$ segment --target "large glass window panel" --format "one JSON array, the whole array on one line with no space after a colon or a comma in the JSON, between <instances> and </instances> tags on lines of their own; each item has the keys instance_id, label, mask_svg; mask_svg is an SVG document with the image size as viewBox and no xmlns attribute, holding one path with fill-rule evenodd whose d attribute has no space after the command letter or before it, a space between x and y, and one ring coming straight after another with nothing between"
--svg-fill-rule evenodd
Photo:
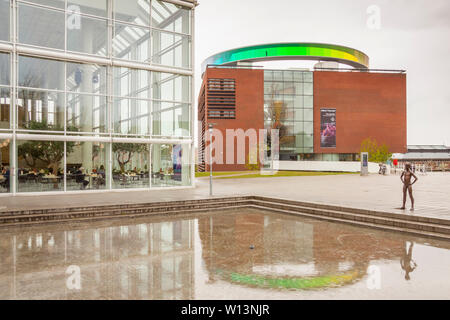
<instances>
[{"instance_id":1,"label":"large glass window panel","mask_svg":"<svg viewBox=\"0 0 450 320\"><path fill-rule=\"evenodd\" d=\"M298 95L303 95L303 83L299 82L295 82L294 87L295 85L295 94Z\"/></svg>"},{"instance_id":2,"label":"large glass window panel","mask_svg":"<svg viewBox=\"0 0 450 320\"><path fill-rule=\"evenodd\" d=\"M6 53L1 53L0 51L0 85L10 85L10 54Z\"/></svg>"},{"instance_id":3,"label":"large glass window panel","mask_svg":"<svg viewBox=\"0 0 450 320\"><path fill-rule=\"evenodd\" d=\"M294 144L295 137L293 134L293 130L294 130L293 126L293 122L289 121L285 121L281 123L281 125L279 133L280 149L282 150L286 150L292 148L293 148Z\"/></svg>"},{"instance_id":4,"label":"large glass window panel","mask_svg":"<svg viewBox=\"0 0 450 320\"><path fill-rule=\"evenodd\" d=\"M283 94L286 95L293 95L295 94L295 90L294 83L292 82L284 82Z\"/></svg>"},{"instance_id":5,"label":"large glass window panel","mask_svg":"<svg viewBox=\"0 0 450 320\"><path fill-rule=\"evenodd\" d=\"M57 8L64 9L65 5L65 0L26 0L29 2L43 5Z\"/></svg>"},{"instance_id":6,"label":"large glass window panel","mask_svg":"<svg viewBox=\"0 0 450 320\"><path fill-rule=\"evenodd\" d=\"M273 71L267 70L265 70L264 73L264 79L265 81L269 81L273 80Z\"/></svg>"},{"instance_id":7,"label":"large glass window panel","mask_svg":"<svg viewBox=\"0 0 450 320\"><path fill-rule=\"evenodd\" d=\"M134 69L127 68L121 67L114 67L114 95L124 97L126 96L142 98L150 98L151 93L150 90L150 71Z\"/></svg>"},{"instance_id":8,"label":"large glass window panel","mask_svg":"<svg viewBox=\"0 0 450 320\"><path fill-rule=\"evenodd\" d=\"M299 109L303 109L304 104L303 101L303 96L295 96L294 99L294 108Z\"/></svg>"},{"instance_id":9,"label":"large glass window panel","mask_svg":"<svg viewBox=\"0 0 450 320\"><path fill-rule=\"evenodd\" d=\"M304 121L311 121L312 123L313 119L313 109L305 109L304 112Z\"/></svg>"},{"instance_id":10,"label":"large glass window panel","mask_svg":"<svg viewBox=\"0 0 450 320\"><path fill-rule=\"evenodd\" d=\"M291 71L286 70L284 71L283 72L283 79L285 82L289 82L293 81L293 72Z\"/></svg>"},{"instance_id":11,"label":"large glass window panel","mask_svg":"<svg viewBox=\"0 0 450 320\"><path fill-rule=\"evenodd\" d=\"M107 132L107 108L106 97L97 95L79 94L75 94L67 93L67 131L74 132L95 132L102 133Z\"/></svg>"},{"instance_id":12,"label":"large glass window panel","mask_svg":"<svg viewBox=\"0 0 450 320\"><path fill-rule=\"evenodd\" d=\"M191 179L190 170L191 166L190 155L191 150L189 144L152 144L152 187L186 186L191 184Z\"/></svg>"},{"instance_id":13,"label":"large glass window panel","mask_svg":"<svg viewBox=\"0 0 450 320\"><path fill-rule=\"evenodd\" d=\"M173 101L180 101L189 102L191 90L190 89L190 82L191 80L189 76L185 76L173 74L165 73L153 72L152 82L153 96L154 99Z\"/></svg>"},{"instance_id":14,"label":"large glass window panel","mask_svg":"<svg viewBox=\"0 0 450 320\"><path fill-rule=\"evenodd\" d=\"M282 125L282 129L279 130L282 131L282 134L284 137L293 136L294 132L294 126L293 128L294 122L290 121L291 120L286 120L281 123Z\"/></svg>"},{"instance_id":15,"label":"large glass window panel","mask_svg":"<svg viewBox=\"0 0 450 320\"><path fill-rule=\"evenodd\" d=\"M107 53L107 39L108 35L107 30L107 21L103 19L98 19L84 16L77 14L72 14L67 20L67 50L105 56Z\"/></svg>"},{"instance_id":16,"label":"large glass window panel","mask_svg":"<svg viewBox=\"0 0 450 320\"><path fill-rule=\"evenodd\" d=\"M190 109L189 104L175 104L174 115L174 136L190 136Z\"/></svg>"},{"instance_id":17,"label":"large glass window panel","mask_svg":"<svg viewBox=\"0 0 450 320\"><path fill-rule=\"evenodd\" d=\"M0 86L0 128L3 129L9 129L10 127L10 115L11 105L10 92L10 88L1 88Z\"/></svg>"},{"instance_id":18,"label":"large glass window panel","mask_svg":"<svg viewBox=\"0 0 450 320\"><path fill-rule=\"evenodd\" d=\"M279 81L277 82L271 82L271 90L270 94L275 95L280 95L283 89L283 82Z\"/></svg>"},{"instance_id":19,"label":"large glass window panel","mask_svg":"<svg viewBox=\"0 0 450 320\"><path fill-rule=\"evenodd\" d=\"M264 94L271 94L272 92L272 82L265 81L264 84Z\"/></svg>"},{"instance_id":20,"label":"large glass window panel","mask_svg":"<svg viewBox=\"0 0 450 320\"><path fill-rule=\"evenodd\" d=\"M313 107L313 96L304 96L304 108L312 109Z\"/></svg>"},{"instance_id":21,"label":"large glass window panel","mask_svg":"<svg viewBox=\"0 0 450 320\"><path fill-rule=\"evenodd\" d=\"M283 79L283 75L282 71L274 71L273 74L273 79L276 81L282 81Z\"/></svg>"},{"instance_id":22,"label":"large glass window panel","mask_svg":"<svg viewBox=\"0 0 450 320\"><path fill-rule=\"evenodd\" d=\"M60 191L64 191L63 157L64 159L64 142L58 141L17 141L18 170L17 183L17 192L39 192Z\"/></svg>"},{"instance_id":23,"label":"large glass window panel","mask_svg":"<svg viewBox=\"0 0 450 320\"><path fill-rule=\"evenodd\" d=\"M302 134L296 134L295 137L295 147L296 149L303 148L304 144L304 135Z\"/></svg>"},{"instance_id":24,"label":"large glass window panel","mask_svg":"<svg viewBox=\"0 0 450 320\"><path fill-rule=\"evenodd\" d=\"M0 23L0 40L7 41L9 41L10 33L10 1L8 0L0 0L0 18L1 16Z\"/></svg>"},{"instance_id":25,"label":"large glass window panel","mask_svg":"<svg viewBox=\"0 0 450 320\"><path fill-rule=\"evenodd\" d=\"M302 122L294 122L293 133L296 135L303 134L304 132L304 123Z\"/></svg>"},{"instance_id":26,"label":"large glass window panel","mask_svg":"<svg viewBox=\"0 0 450 320\"><path fill-rule=\"evenodd\" d=\"M115 23L114 28L114 34L112 46L113 46L113 55L118 58L144 62L150 60L149 50L150 42L149 40L150 34L149 28L138 27L119 23Z\"/></svg>"},{"instance_id":27,"label":"large glass window panel","mask_svg":"<svg viewBox=\"0 0 450 320\"><path fill-rule=\"evenodd\" d=\"M312 136L313 132L313 122L305 122L304 124L304 128L305 134L311 134Z\"/></svg>"},{"instance_id":28,"label":"large glass window panel","mask_svg":"<svg viewBox=\"0 0 450 320\"><path fill-rule=\"evenodd\" d=\"M152 30L153 43L152 41L153 49L152 60L155 64L159 64L169 66L185 68L190 68L190 37L173 33L156 30Z\"/></svg>"},{"instance_id":29,"label":"large glass window panel","mask_svg":"<svg viewBox=\"0 0 450 320\"><path fill-rule=\"evenodd\" d=\"M148 26L150 23L150 0L114 0L114 19L135 24Z\"/></svg>"},{"instance_id":30,"label":"large glass window panel","mask_svg":"<svg viewBox=\"0 0 450 320\"><path fill-rule=\"evenodd\" d=\"M304 95L313 95L313 83L305 83L303 84L304 86Z\"/></svg>"},{"instance_id":31,"label":"large glass window panel","mask_svg":"<svg viewBox=\"0 0 450 320\"><path fill-rule=\"evenodd\" d=\"M311 72L304 72L303 74L304 82L313 82L313 73Z\"/></svg>"},{"instance_id":32,"label":"large glass window panel","mask_svg":"<svg viewBox=\"0 0 450 320\"><path fill-rule=\"evenodd\" d=\"M303 80L303 73L301 72L295 71L293 74L293 81L300 82L304 81Z\"/></svg>"},{"instance_id":33,"label":"large glass window panel","mask_svg":"<svg viewBox=\"0 0 450 320\"><path fill-rule=\"evenodd\" d=\"M304 147L307 148L312 148L313 146L313 135L311 134L305 134L304 139Z\"/></svg>"},{"instance_id":34,"label":"large glass window panel","mask_svg":"<svg viewBox=\"0 0 450 320\"><path fill-rule=\"evenodd\" d=\"M290 95L285 95L284 98L284 107L291 112L291 116L293 116L291 108L292 110L294 106L294 96Z\"/></svg>"},{"instance_id":35,"label":"large glass window panel","mask_svg":"<svg viewBox=\"0 0 450 320\"><path fill-rule=\"evenodd\" d=\"M59 92L49 91L33 90L19 89L17 96L17 108L18 128L22 129L48 131L64 131L64 94Z\"/></svg>"},{"instance_id":36,"label":"large glass window panel","mask_svg":"<svg viewBox=\"0 0 450 320\"><path fill-rule=\"evenodd\" d=\"M286 136L281 140L280 141L280 150L285 151L289 151L293 149L295 145L295 136Z\"/></svg>"},{"instance_id":37,"label":"large glass window panel","mask_svg":"<svg viewBox=\"0 0 450 320\"><path fill-rule=\"evenodd\" d=\"M27 5L19 3L18 6L18 24L19 42L25 44L58 49L64 49L65 25L65 16L64 12L55 10Z\"/></svg>"},{"instance_id":38,"label":"large glass window panel","mask_svg":"<svg viewBox=\"0 0 450 320\"><path fill-rule=\"evenodd\" d=\"M113 159L113 182L112 184L114 189L133 188L149 188L150 184L149 177L150 168L149 157L149 144L118 143L112 143Z\"/></svg>"},{"instance_id":39,"label":"large glass window panel","mask_svg":"<svg viewBox=\"0 0 450 320\"><path fill-rule=\"evenodd\" d=\"M114 132L122 134L145 135L149 135L149 124L150 108L151 102L147 100L116 98L114 104L114 110L113 114L114 124Z\"/></svg>"},{"instance_id":40,"label":"large glass window panel","mask_svg":"<svg viewBox=\"0 0 450 320\"><path fill-rule=\"evenodd\" d=\"M105 94L106 92L106 85L107 81L106 76L106 67L104 66L91 64L67 63L66 66L66 78L67 91L88 93Z\"/></svg>"},{"instance_id":41,"label":"large glass window panel","mask_svg":"<svg viewBox=\"0 0 450 320\"><path fill-rule=\"evenodd\" d=\"M285 102L284 101L280 101L280 102L275 103L274 113L275 119L278 115L280 121L291 121L292 119L292 115L290 111L286 106Z\"/></svg>"},{"instance_id":42,"label":"large glass window panel","mask_svg":"<svg viewBox=\"0 0 450 320\"><path fill-rule=\"evenodd\" d=\"M294 120L297 121L303 121L304 119L304 110L302 109L294 109Z\"/></svg>"},{"instance_id":43,"label":"large glass window panel","mask_svg":"<svg viewBox=\"0 0 450 320\"><path fill-rule=\"evenodd\" d=\"M285 108L284 111L284 119L288 121L292 121L294 117L294 109L290 108ZM286 105L288 104L286 103L285 103Z\"/></svg>"},{"instance_id":44,"label":"large glass window panel","mask_svg":"<svg viewBox=\"0 0 450 320\"><path fill-rule=\"evenodd\" d=\"M10 151L11 143L11 139L0 139L0 193L9 193L11 190L11 177L12 177L10 169L11 167L11 156Z\"/></svg>"},{"instance_id":45,"label":"large glass window panel","mask_svg":"<svg viewBox=\"0 0 450 320\"><path fill-rule=\"evenodd\" d=\"M79 0L67 0L67 10L70 12L75 12L105 17L107 16L107 0L97 0L93 1Z\"/></svg>"},{"instance_id":46,"label":"large glass window panel","mask_svg":"<svg viewBox=\"0 0 450 320\"><path fill-rule=\"evenodd\" d=\"M53 60L45 59L23 56L19 56L18 79L18 85L22 87L40 88L54 90L64 90L65 86L64 69L64 62Z\"/></svg>"},{"instance_id":47,"label":"large glass window panel","mask_svg":"<svg viewBox=\"0 0 450 320\"><path fill-rule=\"evenodd\" d=\"M160 1L152 1L152 10L151 14L152 26L156 28L163 29L175 32L189 34L191 33L190 10L186 8L169 3Z\"/></svg>"},{"instance_id":48,"label":"large glass window panel","mask_svg":"<svg viewBox=\"0 0 450 320\"><path fill-rule=\"evenodd\" d=\"M66 181L67 190L89 190L106 189L108 185L108 170L107 166L109 158L107 154L109 148L108 144L97 142L66 142L67 157L66 174L67 183Z\"/></svg>"},{"instance_id":49,"label":"large glass window panel","mask_svg":"<svg viewBox=\"0 0 450 320\"><path fill-rule=\"evenodd\" d=\"M190 134L189 118L190 118L189 104L183 104L163 102L153 101L153 135L164 136L189 136Z\"/></svg>"}]
</instances>

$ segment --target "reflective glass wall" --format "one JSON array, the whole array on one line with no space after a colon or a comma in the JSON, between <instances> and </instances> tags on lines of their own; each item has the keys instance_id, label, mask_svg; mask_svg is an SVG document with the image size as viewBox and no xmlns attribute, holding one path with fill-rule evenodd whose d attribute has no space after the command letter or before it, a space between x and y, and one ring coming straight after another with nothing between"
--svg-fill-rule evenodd
<instances>
[{"instance_id":1,"label":"reflective glass wall","mask_svg":"<svg viewBox=\"0 0 450 320\"><path fill-rule=\"evenodd\" d=\"M192 110L192 8L156 0L100 0L96 1L76 0L0 0L0 175L0 193L124 189L139 189L155 187L191 186ZM159 147L167 143L171 150L162 152ZM168 173L163 180L158 177L160 170Z\"/></svg>"},{"instance_id":2,"label":"reflective glass wall","mask_svg":"<svg viewBox=\"0 0 450 320\"><path fill-rule=\"evenodd\" d=\"M112 56L120 59L147 62L154 64L184 68L191 68L191 13L189 8L178 6L168 2L155 0L98 0L94 1L78 0L30 0L26 1L16 0L17 32L17 43L64 51L83 53L96 56L105 57ZM10 37L9 27L10 11L9 1L0 0L1 25L0 40L8 41Z\"/></svg>"},{"instance_id":3,"label":"reflective glass wall","mask_svg":"<svg viewBox=\"0 0 450 320\"><path fill-rule=\"evenodd\" d=\"M278 129L280 142L280 160L299 160L303 154L313 154L313 72L309 71L289 70L264 70L264 114L265 127L270 133L270 129Z\"/></svg>"}]
</instances>

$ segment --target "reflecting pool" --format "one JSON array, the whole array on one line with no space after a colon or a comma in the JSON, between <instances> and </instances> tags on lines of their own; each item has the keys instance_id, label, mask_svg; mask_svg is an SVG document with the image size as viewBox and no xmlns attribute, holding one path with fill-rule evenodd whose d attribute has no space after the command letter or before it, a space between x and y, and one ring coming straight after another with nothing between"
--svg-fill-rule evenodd
<instances>
[{"instance_id":1,"label":"reflecting pool","mask_svg":"<svg viewBox=\"0 0 450 320\"><path fill-rule=\"evenodd\" d=\"M251 209L238 210L172 218L146 218L20 228L1 229L0 234L0 299L362 299L391 299L426 298L448 299L450 295L450 242L431 239L293 216L288 216Z\"/></svg>"}]
</instances>

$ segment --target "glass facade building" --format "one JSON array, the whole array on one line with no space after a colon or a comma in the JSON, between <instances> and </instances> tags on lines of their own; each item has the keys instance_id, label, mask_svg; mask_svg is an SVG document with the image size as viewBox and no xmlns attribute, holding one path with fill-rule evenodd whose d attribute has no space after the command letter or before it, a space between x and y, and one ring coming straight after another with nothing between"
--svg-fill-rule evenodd
<instances>
[{"instance_id":1,"label":"glass facade building","mask_svg":"<svg viewBox=\"0 0 450 320\"><path fill-rule=\"evenodd\" d=\"M264 70L264 119L265 127L270 133L270 129L278 129L280 142L280 160L299 160L314 153L313 146L313 72L309 71L293 70Z\"/></svg>"},{"instance_id":2,"label":"glass facade building","mask_svg":"<svg viewBox=\"0 0 450 320\"><path fill-rule=\"evenodd\" d=\"M192 186L193 181L193 111L193 48L194 4L186 1L168 0L163 1L155 0L0 0L0 193L12 193L125 189L146 189L164 187Z\"/></svg>"}]
</instances>

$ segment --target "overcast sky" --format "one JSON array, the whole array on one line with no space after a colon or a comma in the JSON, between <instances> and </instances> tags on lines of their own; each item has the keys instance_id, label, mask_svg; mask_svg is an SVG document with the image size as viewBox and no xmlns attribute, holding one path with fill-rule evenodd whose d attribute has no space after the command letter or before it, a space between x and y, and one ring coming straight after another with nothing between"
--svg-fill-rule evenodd
<instances>
[{"instance_id":1,"label":"overcast sky","mask_svg":"<svg viewBox=\"0 0 450 320\"><path fill-rule=\"evenodd\" d=\"M199 5L196 10L195 54L196 90L197 96L201 82L201 64L207 57L221 51L254 44L278 42L320 42L344 45L363 51L370 57L370 67L384 69L407 69L408 144L450 144L450 0L316 0L312 1L294 0L199 0ZM375 21L375 11L366 12L373 5L380 9L380 29L375 29L368 26L368 20ZM370 22L369 26L377 26Z\"/></svg>"}]
</instances>

